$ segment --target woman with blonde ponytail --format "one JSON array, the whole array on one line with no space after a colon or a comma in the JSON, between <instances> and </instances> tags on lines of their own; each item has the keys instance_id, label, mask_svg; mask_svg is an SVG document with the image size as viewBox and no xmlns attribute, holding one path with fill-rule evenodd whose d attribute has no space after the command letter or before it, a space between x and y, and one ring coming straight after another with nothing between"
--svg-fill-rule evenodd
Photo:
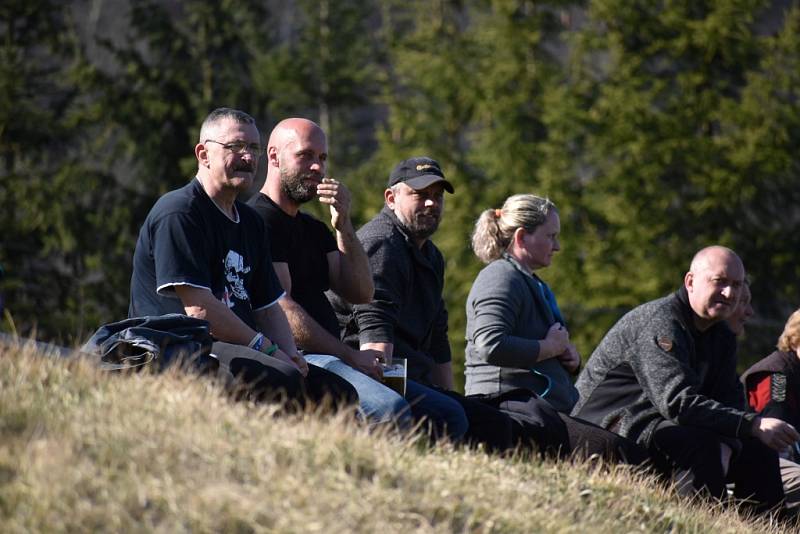
<instances>
[{"instance_id":1,"label":"woman with blonde ponytail","mask_svg":"<svg viewBox=\"0 0 800 534\"><path fill-rule=\"evenodd\" d=\"M473 284L466 303L466 394L478 397L507 413L520 424L521 434L530 433L532 441L543 426L553 424L541 416L550 408L566 426L571 452L578 449L587 454L598 453L607 458L638 463L644 459L643 453L632 443L617 435L584 421L567 416L579 398L570 376L578 372L581 360L577 350L570 340L566 325L552 291L535 272L550 265L554 254L559 251L560 218L556 207L549 199L530 194L520 194L508 197L501 208L484 210L476 222L472 237L472 247L477 257L486 264Z\"/></svg>"},{"instance_id":2,"label":"woman with blonde ponytail","mask_svg":"<svg viewBox=\"0 0 800 534\"><path fill-rule=\"evenodd\" d=\"M479 275L467 300L468 337L466 379L467 393L492 394L502 392L505 384L524 387L537 393L559 411L569 413L579 396L569 376L580 368L580 356L572 343L554 296L547 285L535 274L536 270L549 266L553 255L561 249L558 239L560 221L557 209L550 200L529 194L520 194L509 197L500 209L485 210L476 222L471 244L477 257L488 265Z\"/></svg>"}]
</instances>

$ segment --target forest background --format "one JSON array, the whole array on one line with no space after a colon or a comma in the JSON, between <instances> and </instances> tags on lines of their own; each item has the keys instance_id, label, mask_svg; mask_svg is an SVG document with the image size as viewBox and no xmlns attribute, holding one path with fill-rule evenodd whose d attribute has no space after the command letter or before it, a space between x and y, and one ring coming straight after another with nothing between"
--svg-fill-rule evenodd
<instances>
[{"instance_id":1,"label":"forest background","mask_svg":"<svg viewBox=\"0 0 800 534\"><path fill-rule=\"evenodd\" d=\"M101 324L126 317L133 247L145 215L159 196L188 182L196 167L193 150L200 123L210 109L225 105L251 112L265 135L282 117L305 116L320 123L330 138L329 174L347 183L354 195L354 220L359 227L380 209L387 176L394 163L413 155L430 155L441 162L457 193L446 198L445 218L434 240L447 258L446 294L457 380L463 383L464 301L480 265L469 248L469 235L480 210L499 207L506 196L524 191L548 196L558 205L562 219L562 250L541 275L555 291L573 337L585 359L613 322L630 308L678 288L693 252L716 242L735 248L746 264L757 314L740 349L741 367L770 352L786 318L800 303L800 8L796 1L732 0L601 0L537 2L517 0L295 0L75 1L5 0L0 7L0 257L6 312L0 329L74 345Z\"/></svg>"}]
</instances>

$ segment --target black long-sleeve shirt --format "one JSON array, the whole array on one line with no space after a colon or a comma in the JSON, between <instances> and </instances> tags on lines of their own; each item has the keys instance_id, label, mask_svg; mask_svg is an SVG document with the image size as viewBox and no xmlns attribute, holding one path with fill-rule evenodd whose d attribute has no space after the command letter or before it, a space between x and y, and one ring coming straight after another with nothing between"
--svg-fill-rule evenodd
<instances>
[{"instance_id":1,"label":"black long-sleeve shirt","mask_svg":"<svg viewBox=\"0 0 800 534\"><path fill-rule=\"evenodd\" d=\"M430 372L434 365L451 361L451 351L447 335L448 314L442 297L444 281L444 260L438 248L428 239L420 249L416 246L398 219L388 208L384 208L380 213L357 232L369 260L375 287L374 297L371 303L352 306L329 292L329 296L336 310L343 340L354 347L366 342L381 342L394 344L393 356L408 358L408 377L422 383L430 383Z\"/></svg>"}]
</instances>

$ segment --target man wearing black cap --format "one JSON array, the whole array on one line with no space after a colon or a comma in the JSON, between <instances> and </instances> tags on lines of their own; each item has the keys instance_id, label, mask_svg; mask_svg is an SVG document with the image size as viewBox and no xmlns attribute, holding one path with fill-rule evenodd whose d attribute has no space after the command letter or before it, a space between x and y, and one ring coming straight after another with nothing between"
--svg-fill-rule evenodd
<instances>
[{"instance_id":1,"label":"man wearing black cap","mask_svg":"<svg viewBox=\"0 0 800 534\"><path fill-rule=\"evenodd\" d=\"M429 239L437 229L442 217L445 191L452 194L454 189L435 160L425 157L416 157L401 162L392 171L384 195L386 207L357 233L369 259L375 288L373 300L366 304L350 306L340 299L333 298L343 338L350 346L381 351L387 359L394 357L407 358L409 384L406 398L413 406L417 397L425 394L414 390L420 384L444 392L464 410L469 421L468 440L486 443L490 448L502 450L511 444L511 421L498 411L454 393L450 349L447 334L448 313L442 296L444 281L444 260L440 251Z\"/></svg>"}]
</instances>

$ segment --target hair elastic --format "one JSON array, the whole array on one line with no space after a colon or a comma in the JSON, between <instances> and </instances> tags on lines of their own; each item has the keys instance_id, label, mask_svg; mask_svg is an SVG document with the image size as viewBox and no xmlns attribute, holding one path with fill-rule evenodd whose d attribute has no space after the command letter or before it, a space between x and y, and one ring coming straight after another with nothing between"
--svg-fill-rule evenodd
<instances>
[{"instance_id":1,"label":"hair elastic","mask_svg":"<svg viewBox=\"0 0 800 534\"><path fill-rule=\"evenodd\" d=\"M498 219L502 217L502 209L495 209L494 212L494 217Z\"/></svg>"}]
</instances>

